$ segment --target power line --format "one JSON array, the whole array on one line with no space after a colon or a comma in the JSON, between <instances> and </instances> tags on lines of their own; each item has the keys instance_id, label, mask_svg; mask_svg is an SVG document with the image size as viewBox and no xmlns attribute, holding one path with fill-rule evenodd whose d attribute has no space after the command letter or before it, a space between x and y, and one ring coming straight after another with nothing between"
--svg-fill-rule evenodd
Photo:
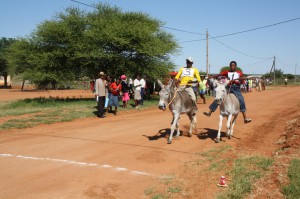
<instances>
[{"instance_id":1,"label":"power line","mask_svg":"<svg viewBox=\"0 0 300 199\"><path fill-rule=\"evenodd\" d=\"M275 26L286 23L298 20L300 19L300 17L296 17L298 18L295 18L288 20L272 24L268 25L255 28L247 30L231 33L217 36L213 37L211 37L211 39L223 37L230 36L238 34L240 34L253 31L266 28L270 27ZM191 42L198 41L202 41L206 39L199 39L197 40L182 41L181 43Z\"/></svg>"},{"instance_id":2,"label":"power line","mask_svg":"<svg viewBox=\"0 0 300 199\"><path fill-rule=\"evenodd\" d=\"M195 32L187 31L183 30L170 27L162 26L161 27L163 28L177 31L182 32L193 34L200 35L207 35L205 34Z\"/></svg>"},{"instance_id":3,"label":"power line","mask_svg":"<svg viewBox=\"0 0 300 199\"><path fill-rule=\"evenodd\" d=\"M268 60L265 60L253 63L249 64L245 64L243 65L249 66L262 63L269 61L271 59L266 59Z\"/></svg>"},{"instance_id":4,"label":"power line","mask_svg":"<svg viewBox=\"0 0 300 199\"><path fill-rule=\"evenodd\" d=\"M240 51L236 50L229 46L221 42L216 39L214 38L216 37L211 37L209 38L213 39L222 45L232 50L233 51L234 51L241 54L252 58L261 59L271 59L274 57L264 58L258 57L250 55L247 54Z\"/></svg>"},{"instance_id":5,"label":"power line","mask_svg":"<svg viewBox=\"0 0 300 199\"><path fill-rule=\"evenodd\" d=\"M97 9L99 9L95 6L91 5L81 2L74 0L70 0L76 3L84 5L90 7Z\"/></svg>"},{"instance_id":6,"label":"power line","mask_svg":"<svg viewBox=\"0 0 300 199\"><path fill-rule=\"evenodd\" d=\"M276 57L276 60L285 66L286 66L290 67L291 65L286 64L281 61Z\"/></svg>"}]
</instances>

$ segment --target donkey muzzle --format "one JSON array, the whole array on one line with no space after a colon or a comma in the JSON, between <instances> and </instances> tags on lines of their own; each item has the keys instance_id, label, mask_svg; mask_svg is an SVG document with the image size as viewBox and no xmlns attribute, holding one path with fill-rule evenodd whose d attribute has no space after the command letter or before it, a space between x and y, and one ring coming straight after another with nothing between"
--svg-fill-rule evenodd
<instances>
[{"instance_id":1,"label":"donkey muzzle","mask_svg":"<svg viewBox=\"0 0 300 199\"><path fill-rule=\"evenodd\" d=\"M161 110L165 111L166 110L166 106L164 105L160 105L157 107Z\"/></svg>"}]
</instances>

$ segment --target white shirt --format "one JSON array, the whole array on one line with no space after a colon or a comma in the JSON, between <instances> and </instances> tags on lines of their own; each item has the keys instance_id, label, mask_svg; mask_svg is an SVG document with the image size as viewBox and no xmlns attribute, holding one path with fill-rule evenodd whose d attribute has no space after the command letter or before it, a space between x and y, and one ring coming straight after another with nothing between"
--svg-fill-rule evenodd
<instances>
[{"instance_id":1,"label":"white shirt","mask_svg":"<svg viewBox=\"0 0 300 199\"><path fill-rule=\"evenodd\" d=\"M144 79L141 79L140 81L142 89L143 88L145 88L146 83Z\"/></svg>"},{"instance_id":2,"label":"white shirt","mask_svg":"<svg viewBox=\"0 0 300 199\"><path fill-rule=\"evenodd\" d=\"M133 83L135 89L139 91L141 91L141 86L138 86L138 85L141 85L141 80L135 79ZM137 86L137 87L136 87Z\"/></svg>"}]
</instances>

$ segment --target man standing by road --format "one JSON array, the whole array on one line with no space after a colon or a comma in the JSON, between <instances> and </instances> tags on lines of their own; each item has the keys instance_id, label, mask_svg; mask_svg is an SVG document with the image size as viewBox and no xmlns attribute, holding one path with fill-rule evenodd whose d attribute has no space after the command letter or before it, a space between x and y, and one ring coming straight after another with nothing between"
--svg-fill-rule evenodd
<instances>
[{"instance_id":1,"label":"man standing by road","mask_svg":"<svg viewBox=\"0 0 300 199\"><path fill-rule=\"evenodd\" d=\"M193 101L194 107L197 112L196 97L194 91L192 88L192 83L194 83L194 78L196 78L196 83L199 82L197 83L201 82L200 76L198 70L192 66L193 64L193 59L192 57L188 57L186 60L186 67L182 67L179 71L177 75L175 77L176 80L180 80L179 90L183 90L187 91Z\"/></svg>"},{"instance_id":2,"label":"man standing by road","mask_svg":"<svg viewBox=\"0 0 300 199\"><path fill-rule=\"evenodd\" d=\"M104 113L104 109L106 94L107 90L106 89L106 83L105 76L104 72L100 72L99 75L100 78L97 79L95 83L95 95L97 99L98 105L98 117L103 118L105 117Z\"/></svg>"}]
</instances>

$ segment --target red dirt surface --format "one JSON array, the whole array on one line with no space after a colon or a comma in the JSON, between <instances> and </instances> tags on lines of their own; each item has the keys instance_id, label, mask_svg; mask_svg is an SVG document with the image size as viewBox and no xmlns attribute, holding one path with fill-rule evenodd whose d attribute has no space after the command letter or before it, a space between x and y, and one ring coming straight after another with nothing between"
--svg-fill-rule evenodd
<instances>
[{"instance_id":1,"label":"red dirt surface","mask_svg":"<svg viewBox=\"0 0 300 199\"><path fill-rule=\"evenodd\" d=\"M284 147L286 139L280 143L277 142L287 130L288 122L299 116L300 92L299 87L283 87L259 92L254 92L244 95L249 117L254 120L250 123L244 125L241 114L238 118L233 138L217 144L212 140L216 135L218 127L218 113L213 114L210 118L203 116L202 111L207 111L210 101L206 104L198 104L199 112L197 116L198 123L197 128L199 134L191 137L181 136L170 145L166 144L169 132L171 119L171 113L167 111L163 112L157 109L151 109L128 112L122 112L117 116L110 116L104 119L94 118L78 120L73 122L42 125L32 128L17 130L0 131L0 198L126 198L149 198L143 191L152 187L157 187L157 190L161 189L161 181L167 179L163 176L175 175L179 177L178 181L184 190L181 194L173 195L173 198L213 198L223 189L216 186L222 173L216 171L212 176L205 172L206 165L199 164L193 167L188 162L200 157L195 154L207 151L219 146L231 146L236 154L225 154L229 157L234 158L238 155L261 155L269 157L279 156L278 149ZM272 170L261 182L256 183L256 189L250 198L283 198L275 181L279 179L275 176L278 160ZM25 96L23 92L14 93L0 90L1 101L41 96L46 97L46 93L27 92ZM54 91L51 97L84 96L83 93ZM180 121L180 127L184 135L187 130L188 118L183 115ZM193 173L203 171L200 176L193 178ZM86 92L86 96L92 96L91 92ZM195 170L186 170L186 168L195 168ZM225 132L225 122L222 130ZM275 191L266 189L272 187ZM183 168L183 164L189 166Z\"/></svg>"}]
</instances>

